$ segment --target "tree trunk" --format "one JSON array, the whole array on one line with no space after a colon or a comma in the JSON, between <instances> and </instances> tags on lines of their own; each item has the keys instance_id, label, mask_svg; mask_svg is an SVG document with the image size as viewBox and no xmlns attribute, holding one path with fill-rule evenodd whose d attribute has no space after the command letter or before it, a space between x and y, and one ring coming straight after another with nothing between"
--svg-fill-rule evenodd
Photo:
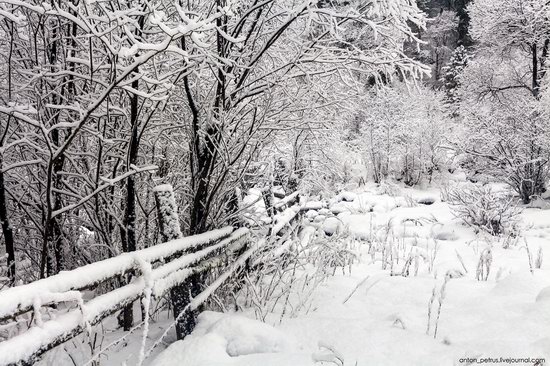
<instances>
[{"instance_id":1,"label":"tree trunk","mask_svg":"<svg viewBox=\"0 0 550 366\"><path fill-rule=\"evenodd\" d=\"M197 313L188 311L185 313L187 307L191 300L191 296L195 296L200 292L198 275L194 275L189 277L186 281L170 290L170 296L173 313L174 318L176 322L176 334L178 339L182 339L192 331L195 325ZM158 223L162 242L166 242L183 238L179 222L175 200L171 185L162 185L155 187L154 191L158 217Z\"/></svg>"},{"instance_id":2,"label":"tree trunk","mask_svg":"<svg viewBox=\"0 0 550 366\"><path fill-rule=\"evenodd\" d=\"M136 197L135 176L131 175L127 178L126 201L126 206L124 219L124 223L126 234L126 244L123 248L125 252L131 252L136 250ZM138 129L138 95L131 95L130 108L130 123L131 133L128 150L127 170L130 170L137 162L139 142ZM129 331L133 325L133 303L125 307L123 311L123 327L125 331ZM139 81L135 79L132 83L132 88L137 90L139 86ZM126 280L129 282L131 278L131 274L129 274Z\"/></svg>"},{"instance_id":3,"label":"tree trunk","mask_svg":"<svg viewBox=\"0 0 550 366\"><path fill-rule=\"evenodd\" d=\"M9 222L7 201L5 193L6 187L5 188L4 174L2 170L2 159L0 155L0 221L2 228L6 249L7 257L8 272L8 276L10 280L10 284L13 285L15 281L15 256L14 243L13 232Z\"/></svg>"},{"instance_id":4,"label":"tree trunk","mask_svg":"<svg viewBox=\"0 0 550 366\"><path fill-rule=\"evenodd\" d=\"M48 164L47 175L46 199L47 211L45 220L44 241L42 252L42 258L40 275L42 279L47 272L48 277L65 269L64 249L61 226L59 224L60 217L54 217L53 212L62 208L62 201L60 193L63 188L60 175L64 166L65 156L62 154L56 157L52 155ZM61 22L58 27L54 27L52 31L52 41L47 50L47 55L51 72L57 72L56 67L58 63L58 50L63 47L59 47L58 33L61 28ZM51 132L51 139L52 145L56 148L62 145L62 137L59 129L53 128ZM61 88L61 95L53 93L51 102L55 105L60 104L60 98L67 97L65 94L65 88ZM51 116L47 116L46 120L51 119L54 125L59 122L60 115L60 111L53 111ZM67 80L63 79L63 83Z\"/></svg>"},{"instance_id":5,"label":"tree trunk","mask_svg":"<svg viewBox=\"0 0 550 366\"><path fill-rule=\"evenodd\" d=\"M531 45L532 59L532 93L534 97L538 99L539 97L540 86L539 81L538 63L537 50L537 44L535 43Z\"/></svg>"},{"instance_id":6,"label":"tree trunk","mask_svg":"<svg viewBox=\"0 0 550 366\"><path fill-rule=\"evenodd\" d=\"M127 203L125 213L124 220L126 243L124 250L130 252L137 250L136 237L136 184L134 175L130 175L127 179L126 202ZM137 164L139 145L140 144L138 131L139 123L138 119L139 115L138 104L139 98L137 94L132 94L130 98L130 122L131 134L128 147L127 170L131 170L133 166ZM125 331L130 330L133 325L133 303L131 303L123 309L123 327ZM141 37L144 24L144 17L142 14L138 19L138 26L136 30L136 36ZM131 85L133 90L139 90L139 78L136 78ZM126 279L129 282L132 276L131 272ZM136 67L135 72L137 75L139 72L139 68ZM147 5L144 5L144 11L145 9Z\"/></svg>"},{"instance_id":7,"label":"tree trunk","mask_svg":"<svg viewBox=\"0 0 550 366\"><path fill-rule=\"evenodd\" d=\"M210 208L211 203L216 192L212 192L211 185L211 178L214 172L217 155L217 148L221 135L219 124L226 106L226 83L224 70L221 66L218 70L218 78L212 116L212 120L207 128L203 130L199 127L198 113L190 100L190 104L193 114L193 131L194 149L191 164L196 168L194 176L192 177L194 194L191 211L190 230L191 234L203 233L208 229L207 225ZM217 53L222 60L225 56L225 40L219 31L216 39ZM227 16L216 18L216 25L221 29L227 32ZM216 0L216 4L218 8L222 8L226 5L224 0ZM190 92L187 92L188 98L190 97ZM189 88L188 83L185 88Z\"/></svg>"},{"instance_id":8,"label":"tree trunk","mask_svg":"<svg viewBox=\"0 0 550 366\"><path fill-rule=\"evenodd\" d=\"M194 194L191 211L190 229L190 234L198 234L206 231L207 219L208 215L207 202L209 194L210 180L210 172L213 168L214 160L213 151L214 145L212 140L214 132L210 128L205 137L204 148L198 147L194 154L195 158L196 173L193 178L194 184ZM200 140L201 138L198 133L194 139ZM200 141L196 141L196 145L201 145Z\"/></svg>"},{"instance_id":9,"label":"tree trunk","mask_svg":"<svg viewBox=\"0 0 550 366\"><path fill-rule=\"evenodd\" d=\"M51 225L51 230L50 232L51 236L50 241L53 247L55 259L55 273L58 273L66 268L64 250L64 243L61 228L59 223L60 217L54 217L49 220L49 225ZM64 162L64 156L61 156L60 158L53 162L53 186L60 191L62 190L62 186L60 174L63 168ZM54 201L53 212L62 208L62 200L60 194L54 192ZM54 143L59 144L58 140L54 139ZM57 132L59 131L53 131L52 136Z\"/></svg>"}]
</instances>

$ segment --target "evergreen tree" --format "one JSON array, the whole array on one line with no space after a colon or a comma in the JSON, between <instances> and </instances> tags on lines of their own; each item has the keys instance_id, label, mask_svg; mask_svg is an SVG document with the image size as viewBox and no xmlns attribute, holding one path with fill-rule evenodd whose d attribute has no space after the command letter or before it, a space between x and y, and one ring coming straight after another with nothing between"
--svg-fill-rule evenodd
<instances>
[{"instance_id":1,"label":"evergreen tree","mask_svg":"<svg viewBox=\"0 0 550 366\"><path fill-rule=\"evenodd\" d=\"M467 10L467 7L471 0L457 0L455 4L457 13L459 18L458 32L459 34L459 44L465 46L463 47L468 47L472 45L472 40L470 34L469 35L470 18L469 14Z\"/></svg>"},{"instance_id":2,"label":"evergreen tree","mask_svg":"<svg viewBox=\"0 0 550 366\"><path fill-rule=\"evenodd\" d=\"M445 99L447 103L453 105L460 101L457 92L460 86L460 76L468 62L469 56L465 47L461 45L455 49L447 66L446 65L443 69L444 74L443 79L446 91L446 97Z\"/></svg>"}]
</instances>

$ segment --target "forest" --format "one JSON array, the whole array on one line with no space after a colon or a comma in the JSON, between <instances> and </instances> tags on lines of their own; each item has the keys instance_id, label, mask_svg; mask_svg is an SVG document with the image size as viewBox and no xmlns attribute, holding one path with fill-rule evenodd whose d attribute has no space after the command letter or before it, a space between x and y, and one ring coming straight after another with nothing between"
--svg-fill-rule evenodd
<instances>
[{"instance_id":1,"label":"forest","mask_svg":"<svg viewBox=\"0 0 550 366\"><path fill-rule=\"evenodd\" d=\"M0 0L0 365L226 365L299 366L515 364L542 365L550 358L550 265L542 259L550 250L550 77L550 1L537 0Z\"/></svg>"}]
</instances>

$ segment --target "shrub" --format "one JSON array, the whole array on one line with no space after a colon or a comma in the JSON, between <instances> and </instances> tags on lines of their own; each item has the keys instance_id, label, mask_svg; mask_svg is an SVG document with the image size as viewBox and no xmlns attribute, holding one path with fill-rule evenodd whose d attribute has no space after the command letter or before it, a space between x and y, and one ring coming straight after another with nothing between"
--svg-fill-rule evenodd
<instances>
[{"instance_id":1,"label":"shrub","mask_svg":"<svg viewBox=\"0 0 550 366\"><path fill-rule=\"evenodd\" d=\"M466 185L451 187L444 187L442 190L442 199L448 202L454 214L469 225L485 231L493 235L498 235L513 227L518 220L518 215L522 212L517 206L517 199L508 193L501 192L497 192L488 185L483 186L472 184L464 184Z\"/></svg>"}]
</instances>

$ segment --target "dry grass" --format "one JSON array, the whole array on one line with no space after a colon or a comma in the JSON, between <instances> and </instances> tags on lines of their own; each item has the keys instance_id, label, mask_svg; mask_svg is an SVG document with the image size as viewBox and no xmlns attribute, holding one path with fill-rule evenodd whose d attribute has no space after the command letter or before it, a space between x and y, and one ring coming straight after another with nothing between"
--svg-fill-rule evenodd
<instances>
[{"instance_id":1,"label":"dry grass","mask_svg":"<svg viewBox=\"0 0 550 366\"><path fill-rule=\"evenodd\" d=\"M428 314L426 334L429 335L431 329L433 328L433 338L435 339L437 336L441 314L442 306L446 296L446 289L447 285L451 279L455 277L450 270L445 276L443 283L438 290L437 286L434 286L431 297L428 304ZM437 303L436 307L438 308L434 309L436 301Z\"/></svg>"},{"instance_id":2,"label":"dry grass","mask_svg":"<svg viewBox=\"0 0 550 366\"><path fill-rule=\"evenodd\" d=\"M481 252L478 263L476 271L476 279L480 281L487 281L489 276L493 260L492 255L492 251L490 247L487 247Z\"/></svg>"}]
</instances>

